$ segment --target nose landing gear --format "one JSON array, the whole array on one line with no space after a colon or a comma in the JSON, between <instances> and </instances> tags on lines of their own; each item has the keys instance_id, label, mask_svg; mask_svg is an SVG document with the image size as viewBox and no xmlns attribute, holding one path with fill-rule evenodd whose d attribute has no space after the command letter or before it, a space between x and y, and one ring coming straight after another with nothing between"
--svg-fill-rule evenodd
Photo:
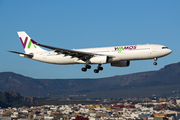
<instances>
[{"instance_id":1,"label":"nose landing gear","mask_svg":"<svg viewBox=\"0 0 180 120\"><path fill-rule=\"evenodd\" d=\"M154 63L152 64L157 65L157 62L156 62L158 58L154 58Z\"/></svg>"}]
</instances>

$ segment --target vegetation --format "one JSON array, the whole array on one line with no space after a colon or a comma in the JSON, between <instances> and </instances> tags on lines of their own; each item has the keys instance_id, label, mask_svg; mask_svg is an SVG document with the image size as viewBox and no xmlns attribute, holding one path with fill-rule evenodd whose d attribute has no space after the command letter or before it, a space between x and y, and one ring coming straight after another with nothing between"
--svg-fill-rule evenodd
<instances>
[{"instance_id":1,"label":"vegetation","mask_svg":"<svg viewBox=\"0 0 180 120\"><path fill-rule=\"evenodd\" d=\"M36 100L35 102L30 96L30 98L26 98L22 97L19 93L13 92L0 92L0 107L4 108L11 107L16 107L25 106L29 106L37 104Z\"/></svg>"},{"instance_id":2,"label":"vegetation","mask_svg":"<svg viewBox=\"0 0 180 120\"><path fill-rule=\"evenodd\" d=\"M99 104L100 102L101 101L96 101L82 100L38 100L38 103L41 105L48 105L46 104L51 105L61 105L76 104Z\"/></svg>"}]
</instances>

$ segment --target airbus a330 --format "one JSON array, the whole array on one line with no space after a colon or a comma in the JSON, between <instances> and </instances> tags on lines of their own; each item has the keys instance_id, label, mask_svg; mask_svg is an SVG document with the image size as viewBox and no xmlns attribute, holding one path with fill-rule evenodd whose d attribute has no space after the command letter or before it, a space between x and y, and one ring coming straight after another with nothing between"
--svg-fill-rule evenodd
<instances>
[{"instance_id":1,"label":"airbus a330","mask_svg":"<svg viewBox=\"0 0 180 120\"><path fill-rule=\"evenodd\" d=\"M10 52L18 54L22 57L24 57L35 60L48 63L55 64L63 65L72 64L85 64L85 65L81 70L84 72L91 68L91 64L98 64L97 68L93 70L96 74L103 70L102 64L111 64L111 66L118 67L126 67L130 65L130 61L135 60L139 60L154 59L154 65L157 65L157 62L156 62L158 58L163 57L171 53L173 51L167 47L163 45L154 44L134 45L121 46L107 47L96 48L78 49L72 49L72 50L56 47L51 46L38 43L29 37L26 33L27 32L21 31L23 32L17 32L21 41L22 44L25 51L25 53L18 52L14 51L8 51ZM47 48L52 50L48 51L44 49L42 49L42 47Z\"/></svg>"}]
</instances>

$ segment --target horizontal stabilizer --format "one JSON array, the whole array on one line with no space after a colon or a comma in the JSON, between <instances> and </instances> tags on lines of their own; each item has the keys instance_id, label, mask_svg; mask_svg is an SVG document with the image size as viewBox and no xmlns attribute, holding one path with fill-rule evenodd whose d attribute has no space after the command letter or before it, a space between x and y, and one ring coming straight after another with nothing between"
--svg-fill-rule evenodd
<instances>
[{"instance_id":1,"label":"horizontal stabilizer","mask_svg":"<svg viewBox=\"0 0 180 120\"><path fill-rule=\"evenodd\" d=\"M15 53L20 55L21 57L23 54L23 57L31 58L35 55L31 54L33 53L27 54L14 51L7 51L10 52Z\"/></svg>"}]
</instances>

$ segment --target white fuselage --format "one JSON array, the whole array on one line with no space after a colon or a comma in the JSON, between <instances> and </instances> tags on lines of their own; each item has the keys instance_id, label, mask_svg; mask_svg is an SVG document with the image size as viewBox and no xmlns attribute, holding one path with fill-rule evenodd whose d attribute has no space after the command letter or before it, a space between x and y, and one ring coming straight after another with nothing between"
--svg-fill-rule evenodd
<instances>
[{"instance_id":1,"label":"white fuselage","mask_svg":"<svg viewBox=\"0 0 180 120\"><path fill-rule=\"evenodd\" d=\"M154 44L147 44L145 45L132 45L124 46L106 47L97 48L81 49L74 49L72 50L86 52L92 53L105 55L110 56L112 56L111 61L108 62L110 63L114 63L120 61L140 60L159 58L167 55L171 53L173 51L169 49L166 46ZM86 62L75 57L74 58L70 56L66 56L63 54L58 54L57 52L51 51L45 51L41 52L33 52L34 56L32 59L43 62L55 64L86 64ZM92 64L94 63L90 63L88 64Z\"/></svg>"}]
</instances>

